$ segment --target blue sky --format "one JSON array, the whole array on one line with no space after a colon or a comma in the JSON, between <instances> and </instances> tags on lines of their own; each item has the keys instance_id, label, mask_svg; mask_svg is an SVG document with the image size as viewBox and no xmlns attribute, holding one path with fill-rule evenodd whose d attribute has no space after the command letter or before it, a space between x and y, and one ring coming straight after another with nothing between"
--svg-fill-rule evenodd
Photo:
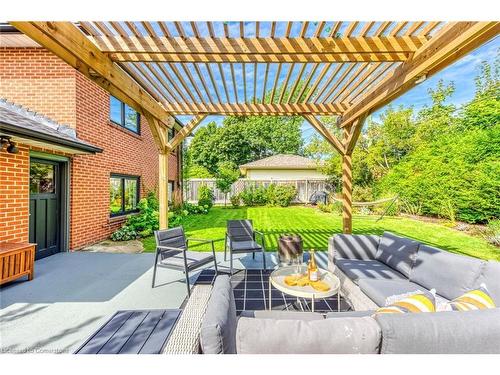
<instances>
[{"instance_id":1,"label":"blue sky","mask_svg":"<svg viewBox=\"0 0 500 375\"><path fill-rule=\"evenodd\" d=\"M428 89L436 86L438 81L442 79L446 82L454 81L456 90L454 94L448 101L458 106L473 98L475 88L474 79L478 72L482 61L492 62L500 49L499 37L491 41L435 75L431 77L402 96L393 101L392 105L414 106L417 110L430 103L430 99L428 95ZM228 88L228 98L222 89L222 79L218 68L215 64L212 68L223 102L234 102L237 94L241 103L244 96L243 87L239 85L235 94L230 84ZM257 84L255 88L258 98L262 95L264 88L264 82L265 68L264 64L257 64ZM247 67L245 74L247 78L247 94L249 98L253 96L253 67ZM277 65L272 64L269 70L266 87L268 91L277 74ZM315 132L306 122L302 127L304 141L308 142ZM228 22L230 36L239 36L239 22ZM270 36L270 22L262 22L260 28L260 36ZM224 116L208 116L200 126L204 126L211 121L222 122ZM245 27L245 36L255 36L255 30L252 23L247 23ZM227 81L231 82L231 72L228 64L223 64L223 73ZM243 75L242 64L234 64L234 73L237 78ZM280 81L284 80L290 66L288 64L284 64L279 76ZM294 22L292 29L291 36L299 33L301 28L301 22ZM276 29L276 36L284 33L285 22L278 22ZM296 65L291 74L290 83L299 75L300 66ZM215 31L217 35L223 33L223 22L216 24ZM306 35L314 33L316 26L311 22L307 28ZM302 77L307 77L312 69L312 64L308 64ZM189 36L191 28L188 23L183 23L185 31ZM192 116L177 116L183 122L187 122ZM203 23L199 23L200 33L204 34ZM384 109L384 108L373 114L376 119ZM377 22L370 30L369 34L377 29ZM321 65L314 74L313 79L320 73ZM362 27L363 23L360 23L354 34ZM211 91L210 95L215 98L216 93ZM169 28L175 34L175 29ZM338 31L342 32L342 28Z\"/></svg>"}]
</instances>

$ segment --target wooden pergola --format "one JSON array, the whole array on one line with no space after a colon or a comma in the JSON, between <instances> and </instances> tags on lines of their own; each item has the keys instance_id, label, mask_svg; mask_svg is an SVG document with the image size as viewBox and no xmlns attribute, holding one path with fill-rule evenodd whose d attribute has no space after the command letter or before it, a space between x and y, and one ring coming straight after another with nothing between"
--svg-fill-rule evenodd
<instances>
[{"instance_id":1,"label":"wooden pergola","mask_svg":"<svg viewBox=\"0 0 500 375\"><path fill-rule=\"evenodd\" d=\"M500 24L496 22L323 22L15 22L10 22L13 26L61 58L107 91L145 116L159 149L159 178L160 228L168 227L168 156L201 122L208 115L301 115L342 155L343 231L349 234L352 230L352 154L366 117L427 78L499 34ZM176 126L172 114L194 115L191 121L179 130L172 140L168 140L166 128ZM340 140L316 116L338 115L337 126L343 130Z\"/></svg>"}]
</instances>

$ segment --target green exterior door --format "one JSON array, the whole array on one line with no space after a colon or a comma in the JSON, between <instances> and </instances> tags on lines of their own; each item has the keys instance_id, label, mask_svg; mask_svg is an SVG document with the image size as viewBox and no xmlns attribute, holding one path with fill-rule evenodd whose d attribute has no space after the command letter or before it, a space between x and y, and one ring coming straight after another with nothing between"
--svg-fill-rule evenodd
<instances>
[{"instance_id":1,"label":"green exterior door","mask_svg":"<svg viewBox=\"0 0 500 375\"><path fill-rule=\"evenodd\" d=\"M61 225L60 202L61 189L60 166L58 162L32 158L30 161L30 203L29 208L30 212L29 227L29 242L37 244L35 259L40 259L54 254L61 251Z\"/></svg>"}]
</instances>

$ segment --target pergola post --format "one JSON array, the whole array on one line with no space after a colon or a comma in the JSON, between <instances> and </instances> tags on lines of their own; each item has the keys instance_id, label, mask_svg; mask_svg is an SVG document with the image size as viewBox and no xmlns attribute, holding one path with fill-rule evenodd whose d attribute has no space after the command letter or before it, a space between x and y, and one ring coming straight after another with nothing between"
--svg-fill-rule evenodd
<instances>
[{"instance_id":1,"label":"pergola post","mask_svg":"<svg viewBox=\"0 0 500 375\"><path fill-rule=\"evenodd\" d=\"M170 153L168 149L163 152L159 153L159 187L158 191L159 197L159 229L168 229L168 161Z\"/></svg>"},{"instance_id":2,"label":"pergola post","mask_svg":"<svg viewBox=\"0 0 500 375\"><path fill-rule=\"evenodd\" d=\"M352 150L347 150L347 147L345 151L342 155L342 204L343 202L342 211L343 233L346 234L352 234ZM349 139L350 129L348 126L343 129L343 142L345 146Z\"/></svg>"}]
</instances>

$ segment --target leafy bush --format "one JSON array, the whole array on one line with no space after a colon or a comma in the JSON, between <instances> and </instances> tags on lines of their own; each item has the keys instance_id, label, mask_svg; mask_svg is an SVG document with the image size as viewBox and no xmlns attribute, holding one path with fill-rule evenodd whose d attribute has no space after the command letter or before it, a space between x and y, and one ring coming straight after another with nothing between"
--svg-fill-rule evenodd
<instances>
[{"instance_id":1,"label":"leafy bush","mask_svg":"<svg viewBox=\"0 0 500 375\"><path fill-rule=\"evenodd\" d=\"M251 186L246 188L240 193L240 197L243 202L243 204L247 206L264 205L267 203L267 199L266 194L267 188L263 186L255 187Z\"/></svg>"},{"instance_id":2,"label":"leafy bush","mask_svg":"<svg viewBox=\"0 0 500 375\"><path fill-rule=\"evenodd\" d=\"M131 226L125 225L119 229L112 234L111 236L111 240L114 241L124 241L133 240L137 238L138 234Z\"/></svg>"},{"instance_id":3,"label":"leafy bush","mask_svg":"<svg viewBox=\"0 0 500 375\"><path fill-rule=\"evenodd\" d=\"M130 215L127 217L127 221L125 225L128 226L135 231L142 237L146 237L153 234L153 231L159 229L159 215L158 206L159 208L158 200L154 194L148 194L146 198L142 198L139 202L138 206L139 210L139 213L135 215Z\"/></svg>"},{"instance_id":4,"label":"leafy bush","mask_svg":"<svg viewBox=\"0 0 500 375\"><path fill-rule=\"evenodd\" d=\"M236 208L240 206L240 195L238 194L234 194L236 195L231 196L230 201L233 208Z\"/></svg>"},{"instance_id":5,"label":"leafy bush","mask_svg":"<svg viewBox=\"0 0 500 375\"><path fill-rule=\"evenodd\" d=\"M280 185L272 184L268 186L266 193L266 200L267 204L274 206L278 206L285 207L289 206L291 202L297 194L297 189L292 185Z\"/></svg>"},{"instance_id":6,"label":"leafy bush","mask_svg":"<svg viewBox=\"0 0 500 375\"><path fill-rule=\"evenodd\" d=\"M284 207L288 207L297 194L297 191L295 187L291 185L283 185L271 184L268 186L260 186L256 187L252 186L246 188L238 195L244 205L249 206L267 205Z\"/></svg>"},{"instance_id":7,"label":"leafy bush","mask_svg":"<svg viewBox=\"0 0 500 375\"><path fill-rule=\"evenodd\" d=\"M370 202L374 200L372 189L370 186L366 186L354 185L353 187L352 198L354 202Z\"/></svg>"},{"instance_id":8,"label":"leafy bush","mask_svg":"<svg viewBox=\"0 0 500 375\"><path fill-rule=\"evenodd\" d=\"M215 198L213 190L205 184L204 184L199 187L198 194L198 205L206 208L209 209L213 206L213 202Z\"/></svg>"},{"instance_id":9,"label":"leafy bush","mask_svg":"<svg viewBox=\"0 0 500 375\"><path fill-rule=\"evenodd\" d=\"M204 214L208 213L208 209L202 206L197 205L187 202L186 201L183 205L183 211L187 211L189 215L190 214Z\"/></svg>"},{"instance_id":10,"label":"leafy bush","mask_svg":"<svg viewBox=\"0 0 500 375\"><path fill-rule=\"evenodd\" d=\"M484 232L483 237L490 243L498 247L500 247L500 220L491 220L487 225L486 229Z\"/></svg>"},{"instance_id":11,"label":"leafy bush","mask_svg":"<svg viewBox=\"0 0 500 375\"><path fill-rule=\"evenodd\" d=\"M331 213L338 214L336 215L341 215L342 213L342 202L333 201L327 204L319 203L318 202L317 206L322 212Z\"/></svg>"}]
</instances>

